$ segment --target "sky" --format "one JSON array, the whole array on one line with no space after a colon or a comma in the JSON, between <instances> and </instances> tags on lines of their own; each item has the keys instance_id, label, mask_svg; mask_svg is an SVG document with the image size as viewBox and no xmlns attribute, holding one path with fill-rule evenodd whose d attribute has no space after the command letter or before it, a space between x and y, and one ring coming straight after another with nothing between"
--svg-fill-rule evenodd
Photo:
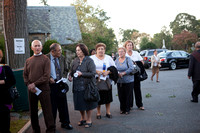
<instances>
[{"instance_id":1,"label":"sky","mask_svg":"<svg viewBox=\"0 0 200 133\"><path fill-rule=\"evenodd\" d=\"M191 1L185 0L88 0L88 4L94 6L92 7L96 7L98 6L104 10L106 13L107 11L107 16L110 17L110 22L109 20L108 25L109 27L114 29L116 36L119 37L118 33L120 28L125 29L135 29L139 31L141 33L143 32L149 34L150 34L152 38L154 34L159 33L160 33L162 27L165 26L169 29L170 22L174 21L176 16L180 13L187 13L196 17L196 19L200 19L200 1L198 0L189 0ZM70 6L71 3L73 3L73 0L48 0L48 4L51 6ZM27 0L28 4L28 6L42 6L42 4L39 4L41 0Z\"/></svg>"}]
</instances>

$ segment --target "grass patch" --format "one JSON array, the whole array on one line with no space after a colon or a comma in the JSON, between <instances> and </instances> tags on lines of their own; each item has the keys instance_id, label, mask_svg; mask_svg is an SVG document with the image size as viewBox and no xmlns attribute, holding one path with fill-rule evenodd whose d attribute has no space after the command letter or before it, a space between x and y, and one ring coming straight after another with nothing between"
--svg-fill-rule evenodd
<instances>
[{"instance_id":1,"label":"grass patch","mask_svg":"<svg viewBox=\"0 0 200 133\"><path fill-rule=\"evenodd\" d=\"M177 96L173 95L171 96L168 97L170 98L175 98Z\"/></svg>"},{"instance_id":2,"label":"grass patch","mask_svg":"<svg viewBox=\"0 0 200 133\"><path fill-rule=\"evenodd\" d=\"M145 97L148 98L152 97L153 96L149 93L147 93Z\"/></svg>"},{"instance_id":3,"label":"grass patch","mask_svg":"<svg viewBox=\"0 0 200 133\"><path fill-rule=\"evenodd\" d=\"M10 124L10 129L11 133L16 133L30 120L21 119L17 119L19 120L12 120Z\"/></svg>"},{"instance_id":4,"label":"grass patch","mask_svg":"<svg viewBox=\"0 0 200 133\"><path fill-rule=\"evenodd\" d=\"M11 113L16 113L20 115L18 116L13 116L11 117L10 128L11 133L18 133L19 130L30 120L29 115L30 117L30 112L28 111L19 111L15 112L12 108ZM38 109L41 109L41 105L39 101L38 104Z\"/></svg>"},{"instance_id":5,"label":"grass patch","mask_svg":"<svg viewBox=\"0 0 200 133\"><path fill-rule=\"evenodd\" d=\"M163 113L159 112L157 112L154 114L161 116L163 116Z\"/></svg>"}]
</instances>

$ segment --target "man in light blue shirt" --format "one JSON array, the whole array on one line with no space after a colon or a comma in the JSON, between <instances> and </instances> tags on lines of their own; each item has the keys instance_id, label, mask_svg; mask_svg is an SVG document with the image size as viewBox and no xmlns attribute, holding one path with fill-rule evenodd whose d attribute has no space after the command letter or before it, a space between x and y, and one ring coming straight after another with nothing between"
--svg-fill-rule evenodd
<instances>
[{"instance_id":1,"label":"man in light blue shirt","mask_svg":"<svg viewBox=\"0 0 200 133\"><path fill-rule=\"evenodd\" d=\"M50 53L48 54L47 55L51 61L51 75L50 80L51 96L52 110L55 122L56 122L57 111L58 109L60 121L61 123L61 127L69 130L73 129L72 125L70 125L69 115L68 111L67 98L66 93L62 94L60 87L59 89L59 84L55 83L63 77L67 77L67 71L68 73L67 65L65 61L65 59L61 54L62 52L60 44L54 43L50 46Z\"/></svg>"}]
</instances>

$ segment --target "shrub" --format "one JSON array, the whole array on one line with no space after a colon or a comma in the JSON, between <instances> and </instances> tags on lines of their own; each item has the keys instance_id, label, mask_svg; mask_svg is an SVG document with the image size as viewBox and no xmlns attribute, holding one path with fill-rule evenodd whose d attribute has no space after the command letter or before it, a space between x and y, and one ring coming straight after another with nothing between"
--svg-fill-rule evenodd
<instances>
[{"instance_id":1,"label":"shrub","mask_svg":"<svg viewBox=\"0 0 200 133\"><path fill-rule=\"evenodd\" d=\"M43 46L43 54L48 54L50 51L50 45L53 43L59 43L55 40L49 40L45 42Z\"/></svg>"},{"instance_id":2,"label":"shrub","mask_svg":"<svg viewBox=\"0 0 200 133\"><path fill-rule=\"evenodd\" d=\"M0 38L0 48L3 52L3 56L4 54L2 61L3 64L5 61L5 42L4 37L1 33Z\"/></svg>"}]
</instances>

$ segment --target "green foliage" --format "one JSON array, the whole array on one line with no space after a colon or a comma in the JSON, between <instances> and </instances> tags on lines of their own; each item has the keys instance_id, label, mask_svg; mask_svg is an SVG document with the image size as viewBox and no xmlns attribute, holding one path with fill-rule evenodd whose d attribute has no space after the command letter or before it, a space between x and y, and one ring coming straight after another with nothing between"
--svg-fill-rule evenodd
<instances>
[{"instance_id":1,"label":"green foliage","mask_svg":"<svg viewBox=\"0 0 200 133\"><path fill-rule=\"evenodd\" d=\"M140 44L140 49L144 47L145 47L145 46L149 41L150 40L146 37L143 37Z\"/></svg>"},{"instance_id":2,"label":"green foliage","mask_svg":"<svg viewBox=\"0 0 200 133\"><path fill-rule=\"evenodd\" d=\"M164 28L163 26L160 32L161 33L154 34L152 41L155 45L156 43L157 48L162 48L163 44L163 38L165 41L165 45L167 49L172 49L172 35L168 29L167 31L167 27L164 26Z\"/></svg>"},{"instance_id":3,"label":"green foliage","mask_svg":"<svg viewBox=\"0 0 200 133\"><path fill-rule=\"evenodd\" d=\"M30 48L29 46L30 50L30 56L34 55L33 54L33 52L31 48L31 41L29 44Z\"/></svg>"},{"instance_id":4,"label":"green foliage","mask_svg":"<svg viewBox=\"0 0 200 133\"><path fill-rule=\"evenodd\" d=\"M147 93L145 97L148 98L152 97L150 93Z\"/></svg>"},{"instance_id":5,"label":"green foliage","mask_svg":"<svg viewBox=\"0 0 200 133\"><path fill-rule=\"evenodd\" d=\"M183 30L192 32L198 34L196 35L200 35L200 21L196 20L196 17L192 15L185 13L179 13L176 17L174 21L170 23L170 27L172 31L173 35L180 34Z\"/></svg>"},{"instance_id":6,"label":"green foliage","mask_svg":"<svg viewBox=\"0 0 200 133\"><path fill-rule=\"evenodd\" d=\"M75 53L76 51L75 46L76 48L76 44L68 44L70 45L66 45L65 48L66 49L71 51Z\"/></svg>"},{"instance_id":7,"label":"green foliage","mask_svg":"<svg viewBox=\"0 0 200 133\"><path fill-rule=\"evenodd\" d=\"M87 45L87 46L89 50L95 48L95 45L100 42L105 43L107 47L106 49L106 53L110 53L111 51L115 51L117 47L116 38L114 32L114 30L110 28L109 29L106 23L111 18L107 16L105 11L104 10L99 8L95 8L90 5L87 4L87 0L77 0L71 5L75 6L76 11L80 28L82 33L82 40L85 45ZM71 49L71 51L73 51L72 48L75 46L67 46L67 49Z\"/></svg>"},{"instance_id":8,"label":"green foliage","mask_svg":"<svg viewBox=\"0 0 200 133\"><path fill-rule=\"evenodd\" d=\"M165 45L167 49L173 49L171 48L172 46L172 36L169 30L166 29L166 27L163 27L160 33L154 34L154 36L152 40L153 43L156 44L157 48L162 48L163 44L163 38L165 41Z\"/></svg>"},{"instance_id":9,"label":"green foliage","mask_svg":"<svg viewBox=\"0 0 200 133\"><path fill-rule=\"evenodd\" d=\"M141 50L150 49L156 49L157 47L154 43L150 42L149 42L146 44L141 46L140 48Z\"/></svg>"},{"instance_id":10,"label":"green foliage","mask_svg":"<svg viewBox=\"0 0 200 133\"><path fill-rule=\"evenodd\" d=\"M170 98L175 98L177 96L173 95L171 96L168 97Z\"/></svg>"},{"instance_id":11,"label":"green foliage","mask_svg":"<svg viewBox=\"0 0 200 133\"><path fill-rule=\"evenodd\" d=\"M4 54L2 61L3 62L5 62L5 42L4 37L1 33L0 38L0 48L3 52L3 56Z\"/></svg>"},{"instance_id":12,"label":"green foliage","mask_svg":"<svg viewBox=\"0 0 200 133\"><path fill-rule=\"evenodd\" d=\"M42 49L43 54L48 54L50 51L50 45L53 43L59 43L55 40L49 40L45 42L43 46L43 51Z\"/></svg>"},{"instance_id":13,"label":"green foliage","mask_svg":"<svg viewBox=\"0 0 200 133\"><path fill-rule=\"evenodd\" d=\"M120 29L120 34L121 34L123 38L122 37L122 42L124 42L128 40L132 40L132 38L133 32L137 32L138 34L139 31L135 29L129 29L123 30L125 29Z\"/></svg>"},{"instance_id":14,"label":"green foliage","mask_svg":"<svg viewBox=\"0 0 200 133\"><path fill-rule=\"evenodd\" d=\"M40 3L44 4L44 6L48 6L47 1L49 0L40 0Z\"/></svg>"}]
</instances>

